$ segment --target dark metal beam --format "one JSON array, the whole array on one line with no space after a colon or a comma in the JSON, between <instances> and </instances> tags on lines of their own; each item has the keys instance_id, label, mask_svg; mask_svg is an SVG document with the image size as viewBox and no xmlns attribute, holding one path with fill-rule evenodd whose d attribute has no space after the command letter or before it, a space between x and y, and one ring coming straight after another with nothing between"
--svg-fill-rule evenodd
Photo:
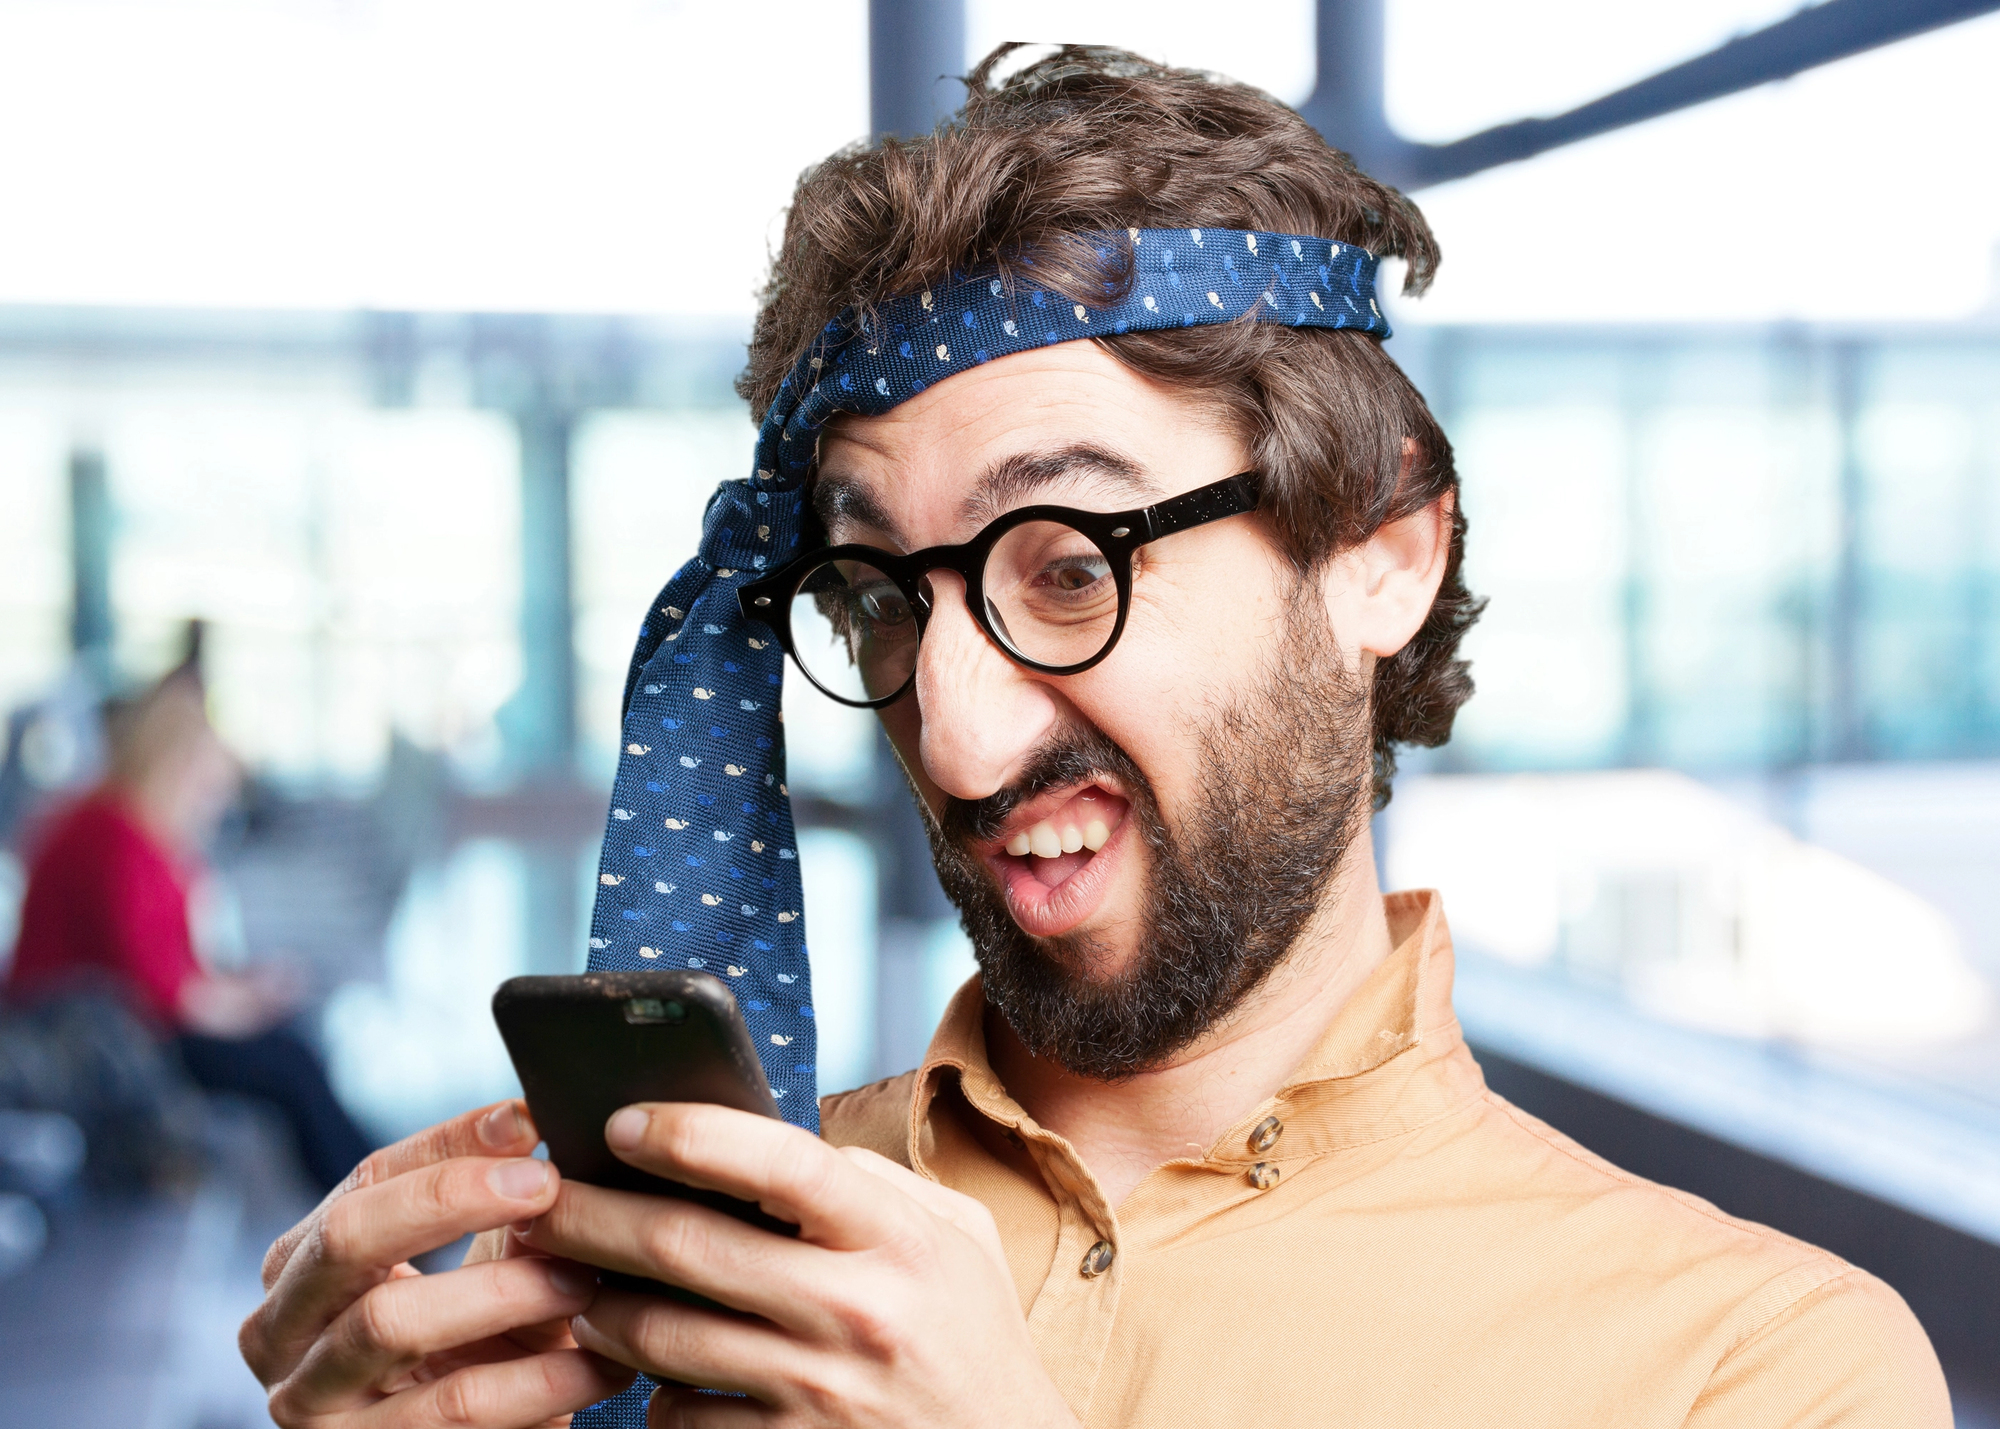
<instances>
[{"instance_id":1,"label":"dark metal beam","mask_svg":"<svg viewBox=\"0 0 2000 1429\"><path fill-rule=\"evenodd\" d=\"M1893 42L2000 9L2000 0L1827 0L1561 115L1513 121L1446 144L1415 143L1393 132L1382 107L1382 0L1320 0L1319 87L1300 110L1332 143L1350 152L1364 169L1407 190L1462 177L1780 79Z\"/></svg>"},{"instance_id":2,"label":"dark metal beam","mask_svg":"<svg viewBox=\"0 0 2000 1429\"><path fill-rule=\"evenodd\" d=\"M79 448L71 453L69 464L70 546L72 581L71 641L78 657L102 680L109 680L114 630L112 591L113 509L104 456L93 449Z\"/></svg>"},{"instance_id":3,"label":"dark metal beam","mask_svg":"<svg viewBox=\"0 0 2000 1429\"><path fill-rule=\"evenodd\" d=\"M964 0L869 0L871 128L876 138L892 135L910 138L925 134L956 111L964 96L957 79L966 71Z\"/></svg>"}]
</instances>

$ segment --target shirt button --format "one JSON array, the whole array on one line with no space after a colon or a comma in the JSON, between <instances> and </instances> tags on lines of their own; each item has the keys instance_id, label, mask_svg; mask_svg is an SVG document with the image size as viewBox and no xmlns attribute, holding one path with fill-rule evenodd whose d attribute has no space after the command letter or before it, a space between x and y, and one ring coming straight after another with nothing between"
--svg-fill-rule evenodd
<instances>
[{"instance_id":1,"label":"shirt button","mask_svg":"<svg viewBox=\"0 0 2000 1429\"><path fill-rule=\"evenodd\" d=\"M1259 1155L1266 1153L1276 1144L1283 1132L1283 1123L1276 1116L1267 1116L1252 1131L1248 1139L1248 1145L1252 1152Z\"/></svg>"},{"instance_id":2,"label":"shirt button","mask_svg":"<svg viewBox=\"0 0 2000 1429\"><path fill-rule=\"evenodd\" d=\"M1086 1278L1093 1278L1103 1273L1111 1264L1115 1255L1115 1248L1109 1241L1099 1240L1087 1251L1082 1260L1080 1268L1081 1275Z\"/></svg>"},{"instance_id":3,"label":"shirt button","mask_svg":"<svg viewBox=\"0 0 2000 1429\"><path fill-rule=\"evenodd\" d=\"M1275 1186L1280 1178L1280 1167L1274 1162L1260 1161L1254 1164L1247 1174L1252 1185L1259 1190L1268 1190Z\"/></svg>"}]
</instances>

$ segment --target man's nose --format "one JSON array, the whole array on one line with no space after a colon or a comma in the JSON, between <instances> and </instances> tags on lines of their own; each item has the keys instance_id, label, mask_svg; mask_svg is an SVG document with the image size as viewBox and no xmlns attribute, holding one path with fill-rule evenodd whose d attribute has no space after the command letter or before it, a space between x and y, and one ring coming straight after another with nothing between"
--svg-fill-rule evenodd
<instances>
[{"instance_id":1,"label":"man's nose","mask_svg":"<svg viewBox=\"0 0 2000 1429\"><path fill-rule=\"evenodd\" d=\"M932 611L920 645L915 687L922 723L919 752L926 774L948 795L967 801L985 798L1006 786L1057 720L1057 697L1052 689L1002 653L973 619L967 607L963 582L958 576L941 572L932 575Z\"/></svg>"}]
</instances>

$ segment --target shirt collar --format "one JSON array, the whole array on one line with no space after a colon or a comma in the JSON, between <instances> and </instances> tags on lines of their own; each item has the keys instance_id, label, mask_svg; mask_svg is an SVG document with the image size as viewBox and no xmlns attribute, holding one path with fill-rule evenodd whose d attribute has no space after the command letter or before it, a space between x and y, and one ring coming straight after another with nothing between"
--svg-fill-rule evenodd
<instances>
[{"instance_id":1,"label":"shirt collar","mask_svg":"<svg viewBox=\"0 0 2000 1429\"><path fill-rule=\"evenodd\" d=\"M1453 951L1439 895L1433 890L1386 894L1384 904L1394 949L1341 1009L1313 1049L1276 1094L1219 1137L1203 1160L1223 1166L1258 1161L1247 1140L1250 1128L1274 1114L1286 1128L1274 1160L1331 1152L1397 1135L1446 1114L1477 1094L1483 1082L1463 1043L1451 1006ZM1022 1136L1057 1139L1040 1129L1003 1087L988 1061L983 1026L984 996L977 975L954 994L919 1070L909 1129L910 1164L922 1173L932 1099L943 1075L956 1073L965 1103L989 1119Z\"/></svg>"}]
</instances>

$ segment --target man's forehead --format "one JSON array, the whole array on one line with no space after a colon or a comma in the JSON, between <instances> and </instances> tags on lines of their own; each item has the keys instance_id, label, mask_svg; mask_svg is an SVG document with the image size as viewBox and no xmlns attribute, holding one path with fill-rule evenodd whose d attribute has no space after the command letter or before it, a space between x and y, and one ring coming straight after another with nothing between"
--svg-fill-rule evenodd
<instances>
[{"instance_id":1,"label":"man's forehead","mask_svg":"<svg viewBox=\"0 0 2000 1429\"><path fill-rule=\"evenodd\" d=\"M1164 494L1162 475L1185 427L1208 424L1191 398L1136 374L1092 343L1080 342L1002 358L952 377L880 416L841 415L823 428L813 503L824 521L866 524L894 535L903 523L975 522L1038 499L1065 500L1064 492L1137 505Z\"/></svg>"}]
</instances>

